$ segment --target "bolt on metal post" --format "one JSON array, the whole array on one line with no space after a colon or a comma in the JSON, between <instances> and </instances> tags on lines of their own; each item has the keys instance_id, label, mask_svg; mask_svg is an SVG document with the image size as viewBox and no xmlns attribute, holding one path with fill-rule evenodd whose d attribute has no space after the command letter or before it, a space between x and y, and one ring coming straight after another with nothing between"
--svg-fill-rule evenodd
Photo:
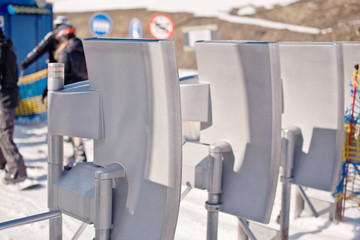
<instances>
[{"instance_id":1,"label":"bolt on metal post","mask_svg":"<svg viewBox=\"0 0 360 240\"><path fill-rule=\"evenodd\" d=\"M48 150L49 154L48 167L48 206L50 211L57 210L57 195L55 187L55 183L60 177L62 173L63 169L63 136L48 134ZM64 63L48 63L48 106L51 106L51 98L52 92L63 89L64 85ZM62 216L57 217L49 220L49 240L62 240Z\"/></svg>"},{"instance_id":2,"label":"bolt on metal post","mask_svg":"<svg viewBox=\"0 0 360 240\"><path fill-rule=\"evenodd\" d=\"M218 214L222 204L220 200L221 200L222 186L222 171L223 157L224 153L230 152L232 147L226 142L221 141L210 146L209 152L208 165L208 184L207 188L208 192L208 200L206 203L206 208L208 212L207 221L207 240L216 240L218 231Z\"/></svg>"}]
</instances>

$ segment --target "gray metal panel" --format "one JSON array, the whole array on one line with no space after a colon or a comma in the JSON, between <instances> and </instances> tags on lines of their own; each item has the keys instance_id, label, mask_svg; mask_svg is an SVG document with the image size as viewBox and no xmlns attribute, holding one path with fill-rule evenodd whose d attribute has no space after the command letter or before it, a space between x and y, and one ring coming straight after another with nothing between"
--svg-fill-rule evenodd
<instances>
[{"instance_id":1,"label":"gray metal panel","mask_svg":"<svg viewBox=\"0 0 360 240\"><path fill-rule=\"evenodd\" d=\"M225 156L223 174L223 192L222 197L223 207L222 211L259 222L268 222L271 212L275 195L280 160L281 104L281 91L278 52L277 44L269 43L255 43L211 41L207 42L197 42L196 47L196 54L200 82L210 82L211 115L211 121L208 125L202 124L203 129L200 134L200 141L209 145L221 140L229 142L232 148L233 152Z\"/></svg>"},{"instance_id":2,"label":"gray metal panel","mask_svg":"<svg viewBox=\"0 0 360 240\"><path fill-rule=\"evenodd\" d=\"M101 166L105 166L117 161L125 167L126 177L116 182L114 193L113 220L112 239L170 239L174 237L180 198L181 174L181 124L179 83L174 41L162 40L94 39L85 39L84 45L90 83L90 87L101 92L101 100L105 133L104 139L94 140L94 163Z\"/></svg>"},{"instance_id":3,"label":"gray metal panel","mask_svg":"<svg viewBox=\"0 0 360 240\"><path fill-rule=\"evenodd\" d=\"M181 105L182 121L191 121L210 122L210 111L209 100L210 88L209 84L203 83L198 82L197 79L193 79L187 80L181 82L180 86L181 100Z\"/></svg>"},{"instance_id":4,"label":"gray metal panel","mask_svg":"<svg viewBox=\"0 0 360 240\"><path fill-rule=\"evenodd\" d=\"M103 127L101 119L100 98L100 92L89 89L89 85L87 81L65 86L64 90L51 92L49 95L50 98L48 110L48 130L49 134L80 137L93 139L97 139L103 137Z\"/></svg>"},{"instance_id":5,"label":"gray metal panel","mask_svg":"<svg viewBox=\"0 0 360 240\"><path fill-rule=\"evenodd\" d=\"M354 65L358 63L360 64L360 42L340 42L337 44L341 44L343 48L344 73L344 95L345 107L347 107L351 106L353 100L351 96L351 91L350 82L352 81L353 75Z\"/></svg>"},{"instance_id":6,"label":"gray metal panel","mask_svg":"<svg viewBox=\"0 0 360 240\"><path fill-rule=\"evenodd\" d=\"M95 215L94 187L95 180L94 179L95 172L98 167L94 166L90 163L80 163L75 166L71 171L65 173L65 175L56 182L56 189L58 192L58 207L64 212L74 217L87 223L94 223Z\"/></svg>"},{"instance_id":7,"label":"gray metal panel","mask_svg":"<svg viewBox=\"0 0 360 240\"><path fill-rule=\"evenodd\" d=\"M301 185L328 191L332 191L338 182L339 175L341 170L344 112L343 91L343 69L341 48L337 45L333 43L280 43L281 76L283 81L284 107L284 112L282 120L283 129L293 125L297 126L301 129L303 140L302 148L296 148L294 159L294 183Z\"/></svg>"},{"instance_id":8,"label":"gray metal panel","mask_svg":"<svg viewBox=\"0 0 360 240\"><path fill-rule=\"evenodd\" d=\"M183 185L189 185L196 188L201 189L206 189L207 185L208 177L208 166L209 146L198 143L187 142L183 146L183 158L182 181Z\"/></svg>"}]
</instances>

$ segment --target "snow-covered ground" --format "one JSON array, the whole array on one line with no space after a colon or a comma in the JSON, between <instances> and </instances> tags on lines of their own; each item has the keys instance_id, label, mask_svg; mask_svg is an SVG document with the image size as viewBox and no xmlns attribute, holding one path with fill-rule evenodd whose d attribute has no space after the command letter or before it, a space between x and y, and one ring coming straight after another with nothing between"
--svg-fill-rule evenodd
<instances>
[{"instance_id":1,"label":"snow-covered ground","mask_svg":"<svg viewBox=\"0 0 360 240\"><path fill-rule=\"evenodd\" d=\"M0 211L0 222L41 213L48 211L47 206L47 136L47 126L43 124L30 126L16 126L15 135L15 140L21 153L24 157L28 170L28 174L41 182L41 186L29 190L19 191L13 187L4 185L0 182L0 194L1 198ZM300 218L294 219L294 205L295 187L293 187L292 196L290 222L290 239L295 240L322 240L326 239L335 240L341 240L360 239L360 212L356 205L346 204L345 218L345 222L336 225L330 221L325 217L313 218L309 211L304 211ZM193 189L181 203L175 239L180 240L206 239L206 211L204 206L207 196L207 192L201 190ZM2 230L0 232L0 239L5 240L19 239L36 240L43 240L48 239L48 220L14 228ZM236 217L224 213L220 213L218 240L238 240L238 221ZM63 239L72 239L82 223L70 217L63 215ZM279 225L275 222L280 210L280 198L281 184L279 184L269 228L279 230ZM258 239L268 239L276 232L268 230L264 232L265 227L261 229L253 232ZM92 239L94 236L94 227L89 225L81 235L79 239ZM86 148L89 161L92 161L92 140L86 140ZM65 143L65 155L71 155L71 146ZM185 126L186 129L192 126Z\"/></svg>"}]
</instances>

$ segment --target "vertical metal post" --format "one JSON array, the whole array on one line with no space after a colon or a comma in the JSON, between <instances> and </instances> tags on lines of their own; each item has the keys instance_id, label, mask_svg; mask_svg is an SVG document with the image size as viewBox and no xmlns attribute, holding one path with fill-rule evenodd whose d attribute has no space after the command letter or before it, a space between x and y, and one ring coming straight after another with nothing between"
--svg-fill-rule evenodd
<instances>
[{"instance_id":1,"label":"vertical metal post","mask_svg":"<svg viewBox=\"0 0 360 240\"><path fill-rule=\"evenodd\" d=\"M207 188L208 192L208 200L205 205L208 212L207 219L207 240L216 240L218 231L218 216L222 203L220 202L222 190L222 168L223 154L231 151L231 147L228 142L221 141L210 146L209 152L208 165L208 184Z\"/></svg>"},{"instance_id":2,"label":"vertical metal post","mask_svg":"<svg viewBox=\"0 0 360 240\"><path fill-rule=\"evenodd\" d=\"M305 203L303 198L301 196L300 191L297 187L296 189L295 206L295 218L301 217L300 216L305 207Z\"/></svg>"},{"instance_id":3,"label":"vertical metal post","mask_svg":"<svg viewBox=\"0 0 360 240\"><path fill-rule=\"evenodd\" d=\"M95 220L94 224L95 228L95 240L110 240L111 231L112 223L112 186L113 180L125 177L125 169L121 164L117 163L113 163L103 168L99 168L95 173Z\"/></svg>"},{"instance_id":4,"label":"vertical metal post","mask_svg":"<svg viewBox=\"0 0 360 240\"><path fill-rule=\"evenodd\" d=\"M110 232L112 221L112 179L103 179L95 177L95 201L96 211L95 209L96 220L94 224L95 228L95 240L110 240Z\"/></svg>"},{"instance_id":5,"label":"vertical metal post","mask_svg":"<svg viewBox=\"0 0 360 240\"><path fill-rule=\"evenodd\" d=\"M238 229L238 236L237 240L248 240L249 238L244 229L243 228L243 223L239 221L241 221L239 218ZM247 220L246 222L245 220L246 224L248 224Z\"/></svg>"},{"instance_id":6,"label":"vertical metal post","mask_svg":"<svg viewBox=\"0 0 360 240\"><path fill-rule=\"evenodd\" d=\"M282 173L281 179L282 185L281 210L280 215L280 232L281 240L287 240L289 236L289 222L290 206L291 190L291 186L293 179L292 170L293 172L294 156L294 152L296 136L300 135L301 131L298 127L293 127L288 129L284 129L282 132L282 161L281 159Z\"/></svg>"},{"instance_id":7,"label":"vertical metal post","mask_svg":"<svg viewBox=\"0 0 360 240\"><path fill-rule=\"evenodd\" d=\"M61 175L63 170L63 136L48 134L48 154L49 152L48 161L48 206L50 211L57 210L57 193L55 187L55 183ZM60 63L49 63L48 68L48 106L50 106L51 100L51 95L52 91L61 90L64 86L64 64ZM49 240L62 240L62 216L55 218L49 220Z\"/></svg>"},{"instance_id":8,"label":"vertical metal post","mask_svg":"<svg viewBox=\"0 0 360 240\"><path fill-rule=\"evenodd\" d=\"M341 199L336 200L334 214L333 222L336 224L339 224L341 222L342 218L342 206L343 198L339 198Z\"/></svg>"}]
</instances>

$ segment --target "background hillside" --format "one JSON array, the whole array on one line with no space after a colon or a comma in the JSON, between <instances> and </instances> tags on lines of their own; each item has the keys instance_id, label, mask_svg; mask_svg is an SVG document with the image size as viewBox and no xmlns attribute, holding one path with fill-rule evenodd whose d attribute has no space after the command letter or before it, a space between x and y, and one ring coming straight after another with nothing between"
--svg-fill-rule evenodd
<instances>
[{"instance_id":1,"label":"background hillside","mask_svg":"<svg viewBox=\"0 0 360 240\"><path fill-rule=\"evenodd\" d=\"M179 12L175 13L171 12L165 13L171 17L175 25L175 31L172 38L176 40L178 62L179 68L196 68L195 54L192 52L183 52L183 36L182 29L187 26L192 26L210 24L216 24L218 29L217 35L219 40L242 40L265 41L356 41L360 40L360 4L358 0L302 0L285 6L275 6L271 9L261 8L256 8L256 13L246 17L270 20L271 21L317 28L323 30L322 33L316 34L303 33L246 24L242 24L226 21L211 17L197 17L191 13ZM143 32L143 38L151 38L148 29L148 23L151 17L158 12L150 11L143 9L115 10L103 11L109 15L113 22L113 28L111 33L108 37L129 38L129 24L132 18L139 18L142 24ZM95 12L57 12L53 15L64 15L68 17L73 25L77 28L77 34L79 38L93 37L88 26L90 18ZM228 14L238 16L240 8L233 8Z\"/></svg>"}]
</instances>

